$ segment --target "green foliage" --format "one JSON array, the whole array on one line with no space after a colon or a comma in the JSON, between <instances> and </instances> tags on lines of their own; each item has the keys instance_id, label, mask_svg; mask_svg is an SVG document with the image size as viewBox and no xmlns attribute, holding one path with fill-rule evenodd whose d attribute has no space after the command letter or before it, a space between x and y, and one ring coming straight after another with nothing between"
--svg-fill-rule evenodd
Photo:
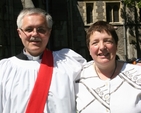
<instances>
[{"instance_id":1,"label":"green foliage","mask_svg":"<svg viewBox=\"0 0 141 113\"><path fill-rule=\"evenodd\" d=\"M137 3L139 4L137 4L140 9L141 7L141 1L139 2Z\"/></svg>"},{"instance_id":2,"label":"green foliage","mask_svg":"<svg viewBox=\"0 0 141 113\"><path fill-rule=\"evenodd\" d=\"M123 1L128 7L137 5L140 9L141 7L141 0L123 0Z\"/></svg>"}]
</instances>

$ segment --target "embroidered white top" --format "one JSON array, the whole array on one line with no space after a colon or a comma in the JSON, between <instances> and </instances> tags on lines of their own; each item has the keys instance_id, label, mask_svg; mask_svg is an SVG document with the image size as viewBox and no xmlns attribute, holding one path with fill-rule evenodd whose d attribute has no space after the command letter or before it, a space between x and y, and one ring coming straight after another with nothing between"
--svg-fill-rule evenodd
<instances>
[{"instance_id":1,"label":"embroidered white top","mask_svg":"<svg viewBox=\"0 0 141 113\"><path fill-rule=\"evenodd\" d=\"M86 64L86 65L80 76L80 77L77 81L76 85L77 95L77 100L76 98L77 103L77 107L78 113L141 113L141 66L131 65L133 64L126 64L125 62L120 73L114 79L102 80L98 77L94 69L93 62L93 61Z\"/></svg>"},{"instance_id":2,"label":"embroidered white top","mask_svg":"<svg viewBox=\"0 0 141 113\"><path fill-rule=\"evenodd\" d=\"M39 57L34 58L34 60L23 60L16 58L18 57L13 56L13 57L1 60L0 63L0 113L24 113L31 93L36 79L40 64L41 59L39 59ZM44 111L44 113L75 113L75 103L74 84L74 80L75 78L81 70L83 64L86 62L85 59L80 56L80 55L69 49L61 49L63 50L53 52L54 63L53 74L50 88L49 93L48 99L45 106Z\"/></svg>"}]
</instances>

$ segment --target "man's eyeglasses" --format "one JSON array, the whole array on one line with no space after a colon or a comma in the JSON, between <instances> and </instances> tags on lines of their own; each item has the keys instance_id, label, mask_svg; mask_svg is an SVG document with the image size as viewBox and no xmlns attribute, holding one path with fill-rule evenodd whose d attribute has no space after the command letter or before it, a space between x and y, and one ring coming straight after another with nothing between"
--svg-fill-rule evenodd
<instances>
[{"instance_id":1,"label":"man's eyeglasses","mask_svg":"<svg viewBox=\"0 0 141 113\"><path fill-rule=\"evenodd\" d=\"M39 27L37 28L28 28L24 29L20 28L21 31L28 33L30 33L34 31L35 33L34 29L35 29L37 33L45 34L48 30L47 28Z\"/></svg>"}]
</instances>

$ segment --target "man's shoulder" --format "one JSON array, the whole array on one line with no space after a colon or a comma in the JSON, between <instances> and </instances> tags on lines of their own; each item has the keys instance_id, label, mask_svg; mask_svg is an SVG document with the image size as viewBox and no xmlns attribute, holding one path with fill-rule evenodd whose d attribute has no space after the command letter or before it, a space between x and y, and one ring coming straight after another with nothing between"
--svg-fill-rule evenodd
<instances>
[{"instance_id":1,"label":"man's shoulder","mask_svg":"<svg viewBox=\"0 0 141 113\"><path fill-rule=\"evenodd\" d=\"M52 52L55 53L60 53L67 54L71 52L76 53L74 50L67 48L63 48L55 51Z\"/></svg>"},{"instance_id":2,"label":"man's shoulder","mask_svg":"<svg viewBox=\"0 0 141 113\"><path fill-rule=\"evenodd\" d=\"M0 59L0 62L5 61L7 61L13 58L14 57L16 56L11 56L13 57L8 57Z\"/></svg>"},{"instance_id":3,"label":"man's shoulder","mask_svg":"<svg viewBox=\"0 0 141 113\"><path fill-rule=\"evenodd\" d=\"M0 65L13 61L16 57L15 56L11 56L13 57L4 58L0 60Z\"/></svg>"},{"instance_id":4,"label":"man's shoulder","mask_svg":"<svg viewBox=\"0 0 141 113\"><path fill-rule=\"evenodd\" d=\"M79 57L84 57L75 51L71 49L67 48L64 48L56 51L53 51L53 54L57 56L66 57L66 56L71 57L77 58L77 57L81 58Z\"/></svg>"},{"instance_id":5,"label":"man's shoulder","mask_svg":"<svg viewBox=\"0 0 141 113\"><path fill-rule=\"evenodd\" d=\"M61 61L62 62L63 61L68 63L71 64L70 62L84 64L86 63L86 59L81 55L73 50L71 49L65 48L57 51L53 51L54 60L57 61Z\"/></svg>"}]
</instances>

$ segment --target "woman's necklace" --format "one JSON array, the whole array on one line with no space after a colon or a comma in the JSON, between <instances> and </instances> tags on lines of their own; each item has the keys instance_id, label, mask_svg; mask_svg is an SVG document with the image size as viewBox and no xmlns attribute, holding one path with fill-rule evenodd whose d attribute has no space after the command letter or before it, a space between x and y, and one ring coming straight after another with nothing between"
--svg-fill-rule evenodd
<instances>
[{"instance_id":1,"label":"woman's necklace","mask_svg":"<svg viewBox=\"0 0 141 113\"><path fill-rule=\"evenodd\" d=\"M111 73L110 79L112 79L115 73L117 66L117 62L115 60L115 67L112 74ZM95 68L96 73L99 77L99 75L96 69L96 66L94 66Z\"/></svg>"},{"instance_id":2,"label":"woman's necklace","mask_svg":"<svg viewBox=\"0 0 141 113\"><path fill-rule=\"evenodd\" d=\"M113 72L111 76L110 75L110 79L112 79L115 73L117 66L117 62L115 60L115 67Z\"/></svg>"}]
</instances>

